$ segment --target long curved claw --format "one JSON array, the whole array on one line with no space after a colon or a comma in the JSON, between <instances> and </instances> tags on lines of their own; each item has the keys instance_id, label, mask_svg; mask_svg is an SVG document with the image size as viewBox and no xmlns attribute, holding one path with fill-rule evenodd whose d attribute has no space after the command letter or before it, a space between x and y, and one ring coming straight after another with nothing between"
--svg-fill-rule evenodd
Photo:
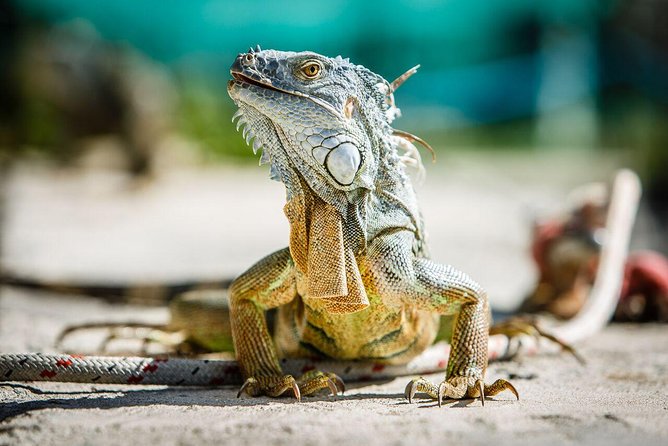
<instances>
[{"instance_id":1,"label":"long curved claw","mask_svg":"<svg viewBox=\"0 0 668 446\"><path fill-rule=\"evenodd\" d=\"M239 398L246 389L249 388L250 385L255 382L255 378L251 377L245 381L239 390L236 397Z\"/></svg>"},{"instance_id":2,"label":"long curved claw","mask_svg":"<svg viewBox=\"0 0 668 446\"><path fill-rule=\"evenodd\" d=\"M328 375L330 379L334 382L339 392L342 394L344 393L346 389L344 381L337 375L332 373L329 373Z\"/></svg>"},{"instance_id":3,"label":"long curved claw","mask_svg":"<svg viewBox=\"0 0 668 446\"><path fill-rule=\"evenodd\" d=\"M442 407L442 402L444 398L446 395L446 382L444 381L439 385L438 392L438 404L439 408Z\"/></svg>"},{"instance_id":4,"label":"long curved claw","mask_svg":"<svg viewBox=\"0 0 668 446\"><path fill-rule=\"evenodd\" d=\"M515 395L517 400L519 401L519 394L515 387L509 382L503 379L497 379L493 384L484 386L484 393L488 396L493 396L498 394L505 390L508 390Z\"/></svg>"},{"instance_id":5,"label":"long curved claw","mask_svg":"<svg viewBox=\"0 0 668 446\"><path fill-rule=\"evenodd\" d=\"M485 402L485 392L484 383L482 380L478 380L476 383L476 387L478 387L480 395L481 403L484 408Z\"/></svg>"},{"instance_id":6,"label":"long curved claw","mask_svg":"<svg viewBox=\"0 0 668 446\"><path fill-rule=\"evenodd\" d=\"M332 396L337 396L338 392L338 389L336 385L332 379L328 377L327 381L328 389L329 387Z\"/></svg>"},{"instance_id":7,"label":"long curved claw","mask_svg":"<svg viewBox=\"0 0 668 446\"><path fill-rule=\"evenodd\" d=\"M409 400L409 404L412 404L413 397L414 397L417 391L417 384L416 380L411 380L407 385L405 389L405 397Z\"/></svg>"},{"instance_id":8,"label":"long curved claw","mask_svg":"<svg viewBox=\"0 0 668 446\"><path fill-rule=\"evenodd\" d=\"M292 383L292 387L293 393L298 402L301 402L301 393L298 385L296 381L293 381Z\"/></svg>"}]
</instances>

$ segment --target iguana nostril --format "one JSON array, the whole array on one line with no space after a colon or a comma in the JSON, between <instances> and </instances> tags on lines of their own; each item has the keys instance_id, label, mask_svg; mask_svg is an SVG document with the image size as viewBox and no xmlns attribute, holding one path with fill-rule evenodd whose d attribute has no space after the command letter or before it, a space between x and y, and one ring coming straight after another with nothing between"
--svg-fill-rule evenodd
<instances>
[{"instance_id":1,"label":"iguana nostril","mask_svg":"<svg viewBox=\"0 0 668 446\"><path fill-rule=\"evenodd\" d=\"M255 55L251 53L246 53L244 57L243 56L243 60L246 65L250 65L254 61L255 57Z\"/></svg>"}]
</instances>

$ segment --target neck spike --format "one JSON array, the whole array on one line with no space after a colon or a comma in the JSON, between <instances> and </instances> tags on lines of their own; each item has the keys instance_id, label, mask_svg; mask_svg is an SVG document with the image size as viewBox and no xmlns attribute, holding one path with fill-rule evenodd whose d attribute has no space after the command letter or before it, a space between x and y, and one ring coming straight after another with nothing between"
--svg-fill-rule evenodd
<instances>
[{"instance_id":1,"label":"neck spike","mask_svg":"<svg viewBox=\"0 0 668 446\"><path fill-rule=\"evenodd\" d=\"M415 74L420 67L420 63L405 72L400 76L393 81L390 85L390 89L389 94L393 93L407 80L413 75Z\"/></svg>"}]
</instances>

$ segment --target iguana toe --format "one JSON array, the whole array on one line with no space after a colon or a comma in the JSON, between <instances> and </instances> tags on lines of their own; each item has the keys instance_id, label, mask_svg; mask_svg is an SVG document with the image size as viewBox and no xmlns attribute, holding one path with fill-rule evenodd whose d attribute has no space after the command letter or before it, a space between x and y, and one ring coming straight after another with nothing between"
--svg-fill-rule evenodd
<instances>
[{"instance_id":1,"label":"iguana toe","mask_svg":"<svg viewBox=\"0 0 668 446\"><path fill-rule=\"evenodd\" d=\"M407 385L405 389L405 396L409 401L409 403L413 403L413 399L417 392L425 393L434 399L439 399L439 389L436 385L422 377L415 379L411 380Z\"/></svg>"},{"instance_id":2,"label":"iguana toe","mask_svg":"<svg viewBox=\"0 0 668 446\"><path fill-rule=\"evenodd\" d=\"M517 391L513 385L509 382L503 379L497 379L493 384L484 386L484 394L487 396L493 396L505 390L510 390L516 397L519 401L519 395Z\"/></svg>"},{"instance_id":3,"label":"iguana toe","mask_svg":"<svg viewBox=\"0 0 668 446\"><path fill-rule=\"evenodd\" d=\"M339 392L342 393L345 391L345 386L343 380L334 373L327 373L316 370L308 371L297 380L299 387L303 395L310 395L322 389L328 388L333 396L336 396Z\"/></svg>"}]
</instances>

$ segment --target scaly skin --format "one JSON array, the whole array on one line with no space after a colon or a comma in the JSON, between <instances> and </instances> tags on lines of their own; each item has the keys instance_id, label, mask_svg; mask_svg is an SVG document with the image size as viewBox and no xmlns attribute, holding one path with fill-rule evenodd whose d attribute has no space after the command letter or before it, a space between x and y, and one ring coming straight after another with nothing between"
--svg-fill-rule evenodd
<instances>
[{"instance_id":1,"label":"scaly skin","mask_svg":"<svg viewBox=\"0 0 668 446\"><path fill-rule=\"evenodd\" d=\"M237 359L247 381L241 390L253 395L279 396L288 391L300 396L340 383L338 377L317 371L299 379L282 374L279 357L317 357L350 360L371 360L383 364L405 363L423 351L437 336L439 315L456 315L450 357L444 382L437 387L421 379L410 382L406 391L410 399L418 389L436 398L481 397L514 387L502 380L486 387L483 383L487 360L490 314L486 293L471 278L450 266L440 265L428 259L422 220L410 178L405 173L405 164L420 164L415 149L404 133L396 133L390 125L399 110L394 106L393 92L400 82L390 83L365 68L340 58L329 58L310 52L296 53L257 49L239 55L232 66L228 92L238 106L239 127L244 126L246 141L256 150L263 148L262 161L271 163L272 177L285 184L287 197L285 213L290 223L290 246L264 258L239 277L230 288L231 326ZM278 308L274 336L267 329L265 311Z\"/></svg>"}]
</instances>

